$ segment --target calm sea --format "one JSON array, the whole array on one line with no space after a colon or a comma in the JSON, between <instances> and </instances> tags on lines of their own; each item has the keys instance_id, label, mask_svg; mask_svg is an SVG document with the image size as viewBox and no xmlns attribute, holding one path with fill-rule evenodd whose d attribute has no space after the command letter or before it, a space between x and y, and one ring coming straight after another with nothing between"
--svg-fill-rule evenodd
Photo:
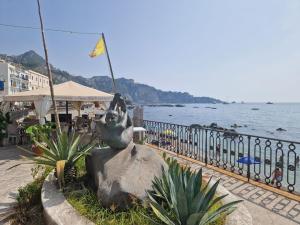
<instances>
[{"instance_id":1,"label":"calm sea","mask_svg":"<svg viewBox=\"0 0 300 225\"><path fill-rule=\"evenodd\" d=\"M165 122L187 125L195 124L208 125L212 123L217 123L219 127L230 128L234 123L243 127L235 129L237 132L289 140L294 141L300 141L300 103L280 103L276 104L250 103L245 104L186 104L185 107L144 107L144 119ZM282 128L287 131L276 131L277 128ZM253 110L254 107L258 110Z\"/></svg>"},{"instance_id":2,"label":"calm sea","mask_svg":"<svg viewBox=\"0 0 300 225\"><path fill-rule=\"evenodd\" d=\"M186 104L185 107L144 107L144 119L149 120L186 125L196 124L205 125L209 125L212 123L217 123L219 127L230 128L234 123L243 127L239 128L233 128L238 132L245 134L250 134L267 137L300 142L300 103L262 104L247 103L249 104ZM300 179L300 168L298 164L296 168L296 173L297 181ZM296 181L295 190L300 193L300 182ZM284 173L283 187L287 185L286 179L287 181L286 173ZM289 174L291 182L293 179L293 174L291 171ZM283 128L287 131L275 131L279 128ZM300 149L296 147L297 154L300 154ZM286 159L286 152L285 155L284 162Z\"/></svg>"}]
</instances>

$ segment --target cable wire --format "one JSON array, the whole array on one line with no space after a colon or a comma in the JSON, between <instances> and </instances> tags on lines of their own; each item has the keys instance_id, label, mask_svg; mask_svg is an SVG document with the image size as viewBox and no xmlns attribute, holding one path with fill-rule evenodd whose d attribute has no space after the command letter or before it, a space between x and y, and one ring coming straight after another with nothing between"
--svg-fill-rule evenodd
<instances>
[{"instance_id":1,"label":"cable wire","mask_svg":"<svg viewBox=\"0 0 300 225\"><path fill-rule=\"evenodd\" d=\"M86 32L76 31L60 29L50 28L45 28L44 30L48 31L57 32L67 33L72 34L89 35L101 35L101 33L95 32ZM27 29L36 30L40 30L40 28L39 27L27 26L20 25L6 24L0 23L0 26L7 27L16 28Z\"/></svg>"}]
</instances>

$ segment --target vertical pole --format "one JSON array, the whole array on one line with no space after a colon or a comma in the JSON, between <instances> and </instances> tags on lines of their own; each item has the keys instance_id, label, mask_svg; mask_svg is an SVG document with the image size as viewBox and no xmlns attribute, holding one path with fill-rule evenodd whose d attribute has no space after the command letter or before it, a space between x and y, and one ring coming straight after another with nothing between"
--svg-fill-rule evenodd
<instances>
[{"instance_id":1,"label":"vertical pole","mask_svg":"<svg viewBox=\"0 0 300 225\"><path fill-rule=\"evenodd\" d=\"M247 177L249 183L250 177L250 144L251 138L252 137L248 136L248 158L249 162L247 164Z\"/></svg>"},{"instance_id":2,"label":"vertical pole","mask_svg":"<svg viewBox=\"0 0 300 225\"><path fill-rule=\"evenodd\" d=\"M102 33L102 37L105 47L106 54L109 66L110 72L112 78L113 88L113 92L116 93L116 86L113 72L111 63L108 50L105 39L104 34L105 33Z\"/></svg>"},{"instance_id":3,"label":"vertical pole","mask_svg":"<svg viewBox=\"0 0 300 225\"><path fill-rule=\"evenodd\" d=\"M61 133L61 129L56 104L54 97L53 80L51 70L48 59L48 53L46 45L45 37L44 32L43 22L41 13L40 4L39 0L37 0L39 17L40 21L41 30L43 45L45 56L46 65L49 79L50 92L51 94L52 102L54 110L56 126L57 126L57 130Z\"/></svg>"},{"instance_id":4,"label":"vertical pole","mask_svg":"<svg viewBox=\"0 0 300 225\"><path fill-rule=\"evenodd\" d=\"M69 111L68 106L68 101L66 101L66 110L67 122L69 123L71 121L68 121L68 115Z\"/></svg>"},{"instance_id":5,"label":"vertical pole","mask_svg":"<svg viewBox=\"0 0 300 225\"><path fill-rule=\"evenodd\" d=\"M66 113L68 116L68 101L66 101Z\"/></svg>"},{"instance_id":6,"label":"vertical pole","mask_svg":"<svg viewBox=\"0 0 300 225\"><path fill-rule=\"evenodd\" d=\"M207 129L205 129L205 165L207 165L208 161L207 157L207 153L208 149L206 148L208 148L208 144L207 141L208 143L207 138Z\"/></svg>"}]
</instances>

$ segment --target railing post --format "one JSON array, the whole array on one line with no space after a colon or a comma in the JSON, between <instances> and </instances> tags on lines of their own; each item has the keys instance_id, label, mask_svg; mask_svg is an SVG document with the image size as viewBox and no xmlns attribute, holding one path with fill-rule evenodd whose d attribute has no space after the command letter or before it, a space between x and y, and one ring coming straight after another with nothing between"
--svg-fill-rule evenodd
<instances>
[{"instance_id":1,"label":"railing post","mask_svg":"<svg viewBox=\"0 0 300 225\"><path fill-rule=\"evenodd\" d=\"M247 153L248 157L247 170L247 177L249 183L250 180L250 164L251 166L250 161L250 146L251 136L248 136L248 155Z\"/></svg>"},{"instance_id":2,"label":"railing post","mask_svg":"<svg viewBox=\"0 0 300 225\"><path fill-rule=\"evenodd\" d=\"M206 166L208 162L207 155L208 152L206 151L208 151L207 146L208 148L207 143L208 145L207 141L208 143L207 138L207 129L205 129L205 164Z\"/></svg>"}]
</instances>

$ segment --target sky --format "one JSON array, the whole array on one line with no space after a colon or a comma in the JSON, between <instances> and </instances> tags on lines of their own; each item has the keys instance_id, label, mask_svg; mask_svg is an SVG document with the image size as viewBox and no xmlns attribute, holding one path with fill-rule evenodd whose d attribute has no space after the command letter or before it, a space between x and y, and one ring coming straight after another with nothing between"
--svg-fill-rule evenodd
<instances>
[{"instance_id":1,"label":"sky","mask_svg":"<svg viewBox=\"0 0 300 225\"><path fill-rule=\"evenodd\" d=\"M149 1L133 0L120 1L114 0L40 0L45 27L86 32L104 32L115 76L133 79L139 83L144 83L163 90L185 91L197 96L209 96L228 101L263 102L269 101L278 102L300 102L300 0L253 0L249 1L233 0L153 0ZM53 32L48 31L46 35L50 62L57 67L74 75L89 77L100 75L109 75L109 70L105 56L92 59L88 55L99 39L99 35L82 35ZM32 49L43 56L43 51L40 32L35 30L17 29L0 26L0 53L19 54ZM0 23L38 27L39 23L36 0L0 0Z\"/></svg>"}]
</instances>

